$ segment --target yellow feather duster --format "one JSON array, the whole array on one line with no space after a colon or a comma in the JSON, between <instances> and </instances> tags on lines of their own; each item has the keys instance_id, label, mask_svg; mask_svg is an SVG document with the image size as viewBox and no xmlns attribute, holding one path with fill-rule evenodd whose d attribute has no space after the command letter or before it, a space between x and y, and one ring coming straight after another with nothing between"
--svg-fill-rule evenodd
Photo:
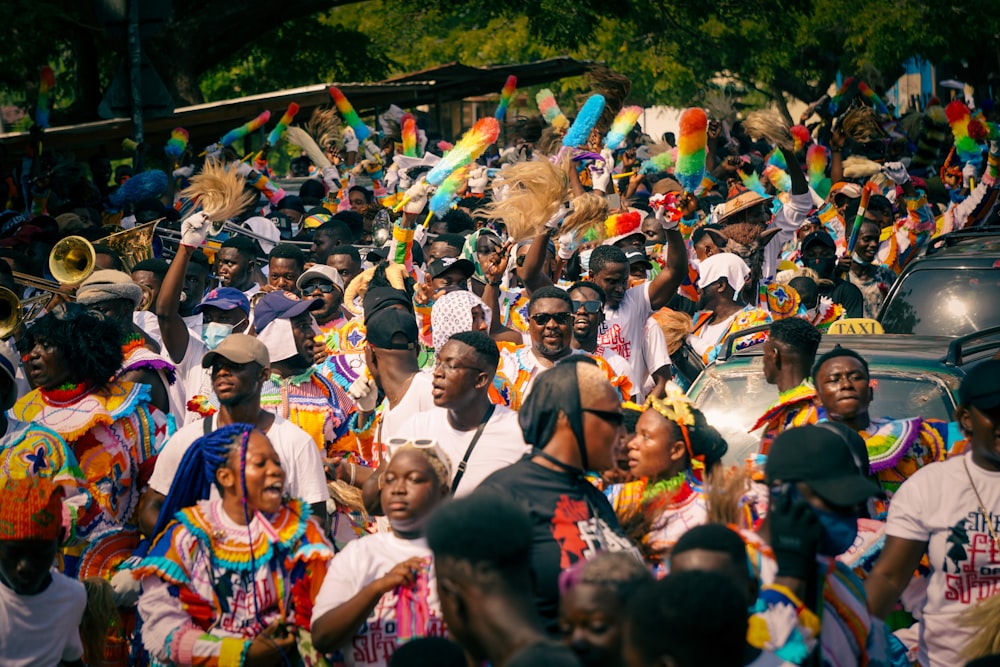
<instances>
[{"instance_id":1,"label":"yellow feather duster","mask_svg":"<svg viewBox=\"0 0 1000 667\"><path fill-rule=\"evenodd\" d=\"M502 220L506 226L509 237L515 242L532 237L557 211L568 196L568 184L566 176L555 166L546 160L512 164L501 172L503 183L511 187L508 196L487 206L486 211L489 217Z\"/></svg>"}]
</instances>

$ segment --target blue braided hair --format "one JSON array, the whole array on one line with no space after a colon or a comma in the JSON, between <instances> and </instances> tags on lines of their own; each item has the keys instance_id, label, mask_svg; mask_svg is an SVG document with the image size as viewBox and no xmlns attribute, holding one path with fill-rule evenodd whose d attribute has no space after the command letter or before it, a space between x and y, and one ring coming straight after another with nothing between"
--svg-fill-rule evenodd
<instances>
[{"instance_id":1,"label":"blue braided hair","mask_svg":"<svg viewBox=\"0 0 1000 667\"><path fill-rule=\"evenodd\" d=\"M254 425L243 423L234 423L222 427L197 439L186 451L180 462L169 491L162 505L153 534L158 536L179 510L194 505L197 501L209 498L212 485L219 486L216 477L216 471L227 463L229 455L234 451L239 451L241 484L244 492L244 511L248 512L245 506L245 460L250 433L254 430Z\"/></svg>"}]
</instances>

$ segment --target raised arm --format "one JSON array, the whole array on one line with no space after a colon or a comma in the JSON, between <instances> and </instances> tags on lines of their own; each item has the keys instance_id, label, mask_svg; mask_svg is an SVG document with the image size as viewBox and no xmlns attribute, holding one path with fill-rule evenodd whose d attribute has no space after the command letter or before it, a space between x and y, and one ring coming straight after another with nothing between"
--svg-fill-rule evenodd
<instances>
[{"instance_id":1,"label":"raised arm","mask_svg":"<svg viewBox=\"0 0 1000 667\"><path fill-rule=\"evenodd\" d=\"M686 244L682 235L677 228L677 221L664 223L666 234L666 262L664 267L656 277L649 284L648 291L651 308L655 311L667 305L676 293L688 270L688 258ZM670 229L666 225L673 225Z\"/></svg>"}]
</instances>

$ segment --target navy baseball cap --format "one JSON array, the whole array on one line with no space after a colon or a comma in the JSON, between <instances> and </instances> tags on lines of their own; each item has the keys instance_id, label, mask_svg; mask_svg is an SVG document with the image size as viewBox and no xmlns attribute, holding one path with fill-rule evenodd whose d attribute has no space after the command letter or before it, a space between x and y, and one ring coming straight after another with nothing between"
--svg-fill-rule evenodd
<instances>
[{"instance_id":1,"label":"navy baseball cap","mask_svg":"<svg viewBox=\"0 0 1000 667\"><path fill-rule=\"evenodd\" d=\"M283 290L277 290L264 294L254 307L254 327L259 333L276 319L290 319L308 311L316 310L324 307L324 302L320 299L302 299L294 294Z\"/></svg>"},{"instance_id":2,"label":"navy baseball cap","mask_svg":"<svg viewBox=\"0 0 1000 667\"><path fill-rule=\"evenodd\" d=\"M971 369L962 381L959 390L960 405L971 405L981 410L992 410L1000 405L1000 360L988 360L980 363Z\"/></svg>"},{"instance_id":3,"label":"navy baseball cap","mask_svg":"<svg viewBox=\"0 0 1000 667\"><path fill-rule=\"evenodd\" d=\"M246 314L250 314L250 304L248 299L242 291L231 287L222 287L212 290L205 295L200 304L195 307L195 313L201 313L207 307L214 307L223 310L230 310L237 308L243 310Z\"/></svg>"}]
</instances>

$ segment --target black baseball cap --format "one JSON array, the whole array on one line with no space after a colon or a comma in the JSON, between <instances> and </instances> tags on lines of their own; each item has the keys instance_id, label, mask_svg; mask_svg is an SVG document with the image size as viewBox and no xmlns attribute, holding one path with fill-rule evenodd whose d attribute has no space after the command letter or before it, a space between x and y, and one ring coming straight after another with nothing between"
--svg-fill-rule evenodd
<instances>
[{"instance_id":1,"label":"black baseball cap","mask_svg":"<svg viewBox=\"0 0 1000 667\"><path fill-rule=\"evenodd\" d=\"M959 390L960 405L971 405L980 410L992 410L1000 405L1000 360L988 360L974 366L962 380Z\"/></svg>"},{"instance_id":2,"label":"black baseball cap","mask_svg":"<svg viewBox=\"0 0 1000 667\"><path fill-rule=\"evenodd\" d=\"M432 278L436 278L448 271L453 270L460 271L466 280L475 273L475 266L468 260L460 258L441 258L431 262L428 266L428 270Z\"/></svg>"},{"instance_id":3,"label":"black baseball cap","mask_svg":"<svg viewBox=\"0 0 1000 667\"><path fill-rule=\"evenodd\" d=\"M808 247L814 243L821 243L832 249L836 249L836 244L831 235L827 232L822 230L818 230L807 235L801 242L800 247L803 251Z\"/></svg>"},{"instance_id":4,"label":"black baseball cap","mask_svg":"<svg viewBox=\"0 0 1000 667\"><path fill-rule=\"evenodd\" d=\"M371 319L378 313L393 306L400 306L412 315L413 311L413 305L406 293L391 287L384 286L371 288L367 291L363 299L363 307L366 326Z\"/></svg>"},{"instance_id":5,"label":"black baseball cap","mask_svg":"<svg viewBox=\"0 0 1000 667\"><path fill-rule=\"evenodd\" d=\"M767 484L803 482L826 502L839 507L854 507L881 493L880 487L869 479L869 462L865 442L857 432L840 424L823 423L793 428L784 431L774 440L767 456L765 472Z\"/></svg>"},{"instance_id":6,"label":"black baseball cap","mask_svg":"<svg viewBox=\"0 0 1000 667\"><path fill-rule=\"evenodd\" d=\"M419 335L415 317L411 312L397 308L389 308L380 311L372 317L366 316L366 332L367 342L373 347L392 350L412 349L416 348ZM405 337L405 342L392 340L400 333Z\"/></svg>"}]
</instances>

